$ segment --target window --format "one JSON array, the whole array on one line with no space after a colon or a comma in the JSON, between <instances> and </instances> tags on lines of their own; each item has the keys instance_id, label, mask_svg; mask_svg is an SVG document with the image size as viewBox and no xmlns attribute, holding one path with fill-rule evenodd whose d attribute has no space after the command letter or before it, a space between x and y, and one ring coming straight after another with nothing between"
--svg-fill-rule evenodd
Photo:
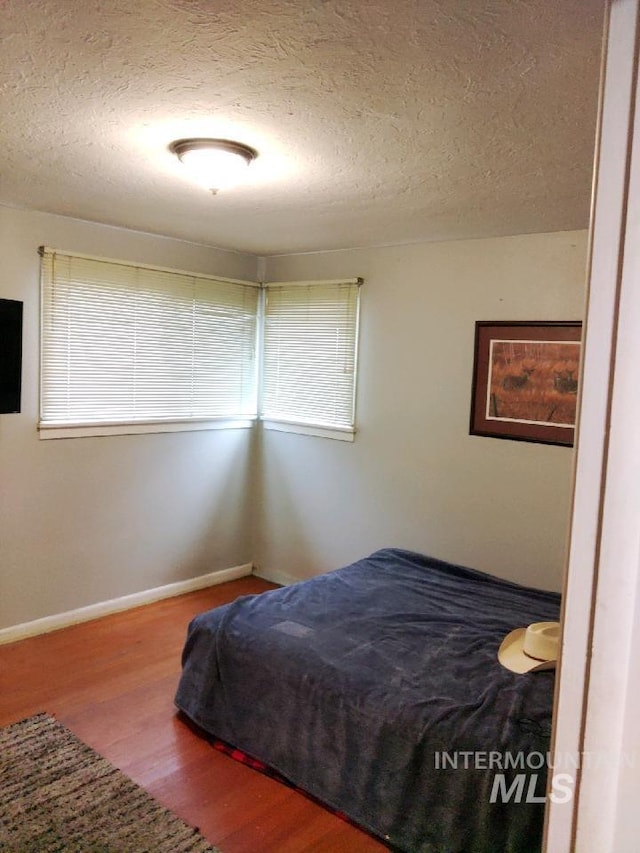
<instances>
[{"instance_id":1,"label":"window","mask_svg":"<svg viewBox=\"0 0 640 853\"><path fill-rule=\"evenodd\" d=\"M267 284L264 312L261 416L267 428L284 429L353 440L355 428L354 420L360 278L345 281L286 283Z\"/></svg>"},{"instance_id":2,"label":"window","mask_svg":"<svg viewBox=\"0 0 640 853\"><path fill-rule=\"evenodd\" d=\"M80 256L42 249L42 304L41 437L200 428L221 425L245 425L257 415L256 341L259 288L256 284Z\"/></svg>"},{"instance_id":3,"label":"window","mask_svg":"<svg viewBox=\"0 0 640 853\"><path fill-rule=\"evenodd\" d=\"M263 286L264 302L260 300L260 284L42 249L41 413L39 427L42 438L248 426L257 418L261 397L260 416L268 428L353 440L360 279L318 282L274 283ZM258 339L261 343L262 358L258 360Z\"/></svg>"}]
</instances>

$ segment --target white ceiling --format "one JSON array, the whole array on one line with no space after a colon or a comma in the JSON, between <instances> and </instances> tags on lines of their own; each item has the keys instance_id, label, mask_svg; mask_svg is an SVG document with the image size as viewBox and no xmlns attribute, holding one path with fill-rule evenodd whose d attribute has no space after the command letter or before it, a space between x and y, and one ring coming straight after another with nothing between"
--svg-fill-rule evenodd
<instances>
[{"instance_id":1,"label":"white ceiling","mask_svg":"<svg viewBox=\"0 0 640 853\"><path fill-rule=\"evenodd\" d=\"M0 7L0 145L0 203L46 211L262 254L572 229L587 227L604 0L135 0L2 0ZM173 139L192 136L229 136L257 148L260 156L249 169L250 183L214 196L188 181L167 146Z\"/></svg>"}]
</instances>

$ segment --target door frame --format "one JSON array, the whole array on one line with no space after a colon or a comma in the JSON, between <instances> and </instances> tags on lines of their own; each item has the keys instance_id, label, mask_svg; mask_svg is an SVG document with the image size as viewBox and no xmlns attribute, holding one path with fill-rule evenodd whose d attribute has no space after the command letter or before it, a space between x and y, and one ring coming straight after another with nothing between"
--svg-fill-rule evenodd
<instances>
[{"instance_id":1,"label":"door frame","mask_svg":"<svg viewBox=\"0 0 640 853\"><path fill-rule=\"evenodd\" d=\"M640 104L638 98L639 0L608 0L605 19L600 106L589 252L587 305L583 353L581 401L574 467L574 490L563 602L563 641L557 676L555 715L544 844L547 853L591 853L634 853L640 831L640 814L634 793L640 783L640 736L636 720L640 719L640 454ZM568 799L554 785L560 773L566 776L559 781L572 792Z\"/></svg>"}]
</instances>

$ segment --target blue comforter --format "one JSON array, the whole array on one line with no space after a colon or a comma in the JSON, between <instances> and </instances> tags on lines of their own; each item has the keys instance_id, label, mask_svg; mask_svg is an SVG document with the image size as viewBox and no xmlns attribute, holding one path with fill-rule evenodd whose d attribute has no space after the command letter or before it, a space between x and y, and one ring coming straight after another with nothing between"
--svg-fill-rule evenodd
<instances>
[{"instance_id":1,"label":"blue comforter","mask_svg":"<svg viewBox=\"0 0 640 853\"><path fill-rule=\"evenodd\" d=\"M554 672L517 675L501 667L496 656L501 640L510 629L537 621L559 619L559 596L506 582L482 573L400 549L384 549L349 566L282 589L243 598L196 617L189 626L176 705L200 727L269 765L303 789L345 814L395 848L423 853L525 853L540 850L544 807L545 769L537 769L549 748Z\"/></svg>"}]
</instances>

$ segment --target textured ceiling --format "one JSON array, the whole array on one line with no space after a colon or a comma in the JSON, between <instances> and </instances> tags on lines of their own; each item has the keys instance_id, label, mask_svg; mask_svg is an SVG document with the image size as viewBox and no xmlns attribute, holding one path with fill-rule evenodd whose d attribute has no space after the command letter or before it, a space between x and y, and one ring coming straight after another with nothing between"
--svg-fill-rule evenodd
<instances>
[{"instance_id":1,"label":"textured ceiling","mask_svg":"<svg viewBox=\"0 0 640 853\"><path fill-rule=\"evenodd\" d=\"M63 214L260 254L571 229L587 227L604 0L163 0L1 0L0 5L0 145L0 203ZM173 139L191 136L231 136L258 149L248 183L214 196L188 181L167 146Z\"/></svg>"}]
</instances>

